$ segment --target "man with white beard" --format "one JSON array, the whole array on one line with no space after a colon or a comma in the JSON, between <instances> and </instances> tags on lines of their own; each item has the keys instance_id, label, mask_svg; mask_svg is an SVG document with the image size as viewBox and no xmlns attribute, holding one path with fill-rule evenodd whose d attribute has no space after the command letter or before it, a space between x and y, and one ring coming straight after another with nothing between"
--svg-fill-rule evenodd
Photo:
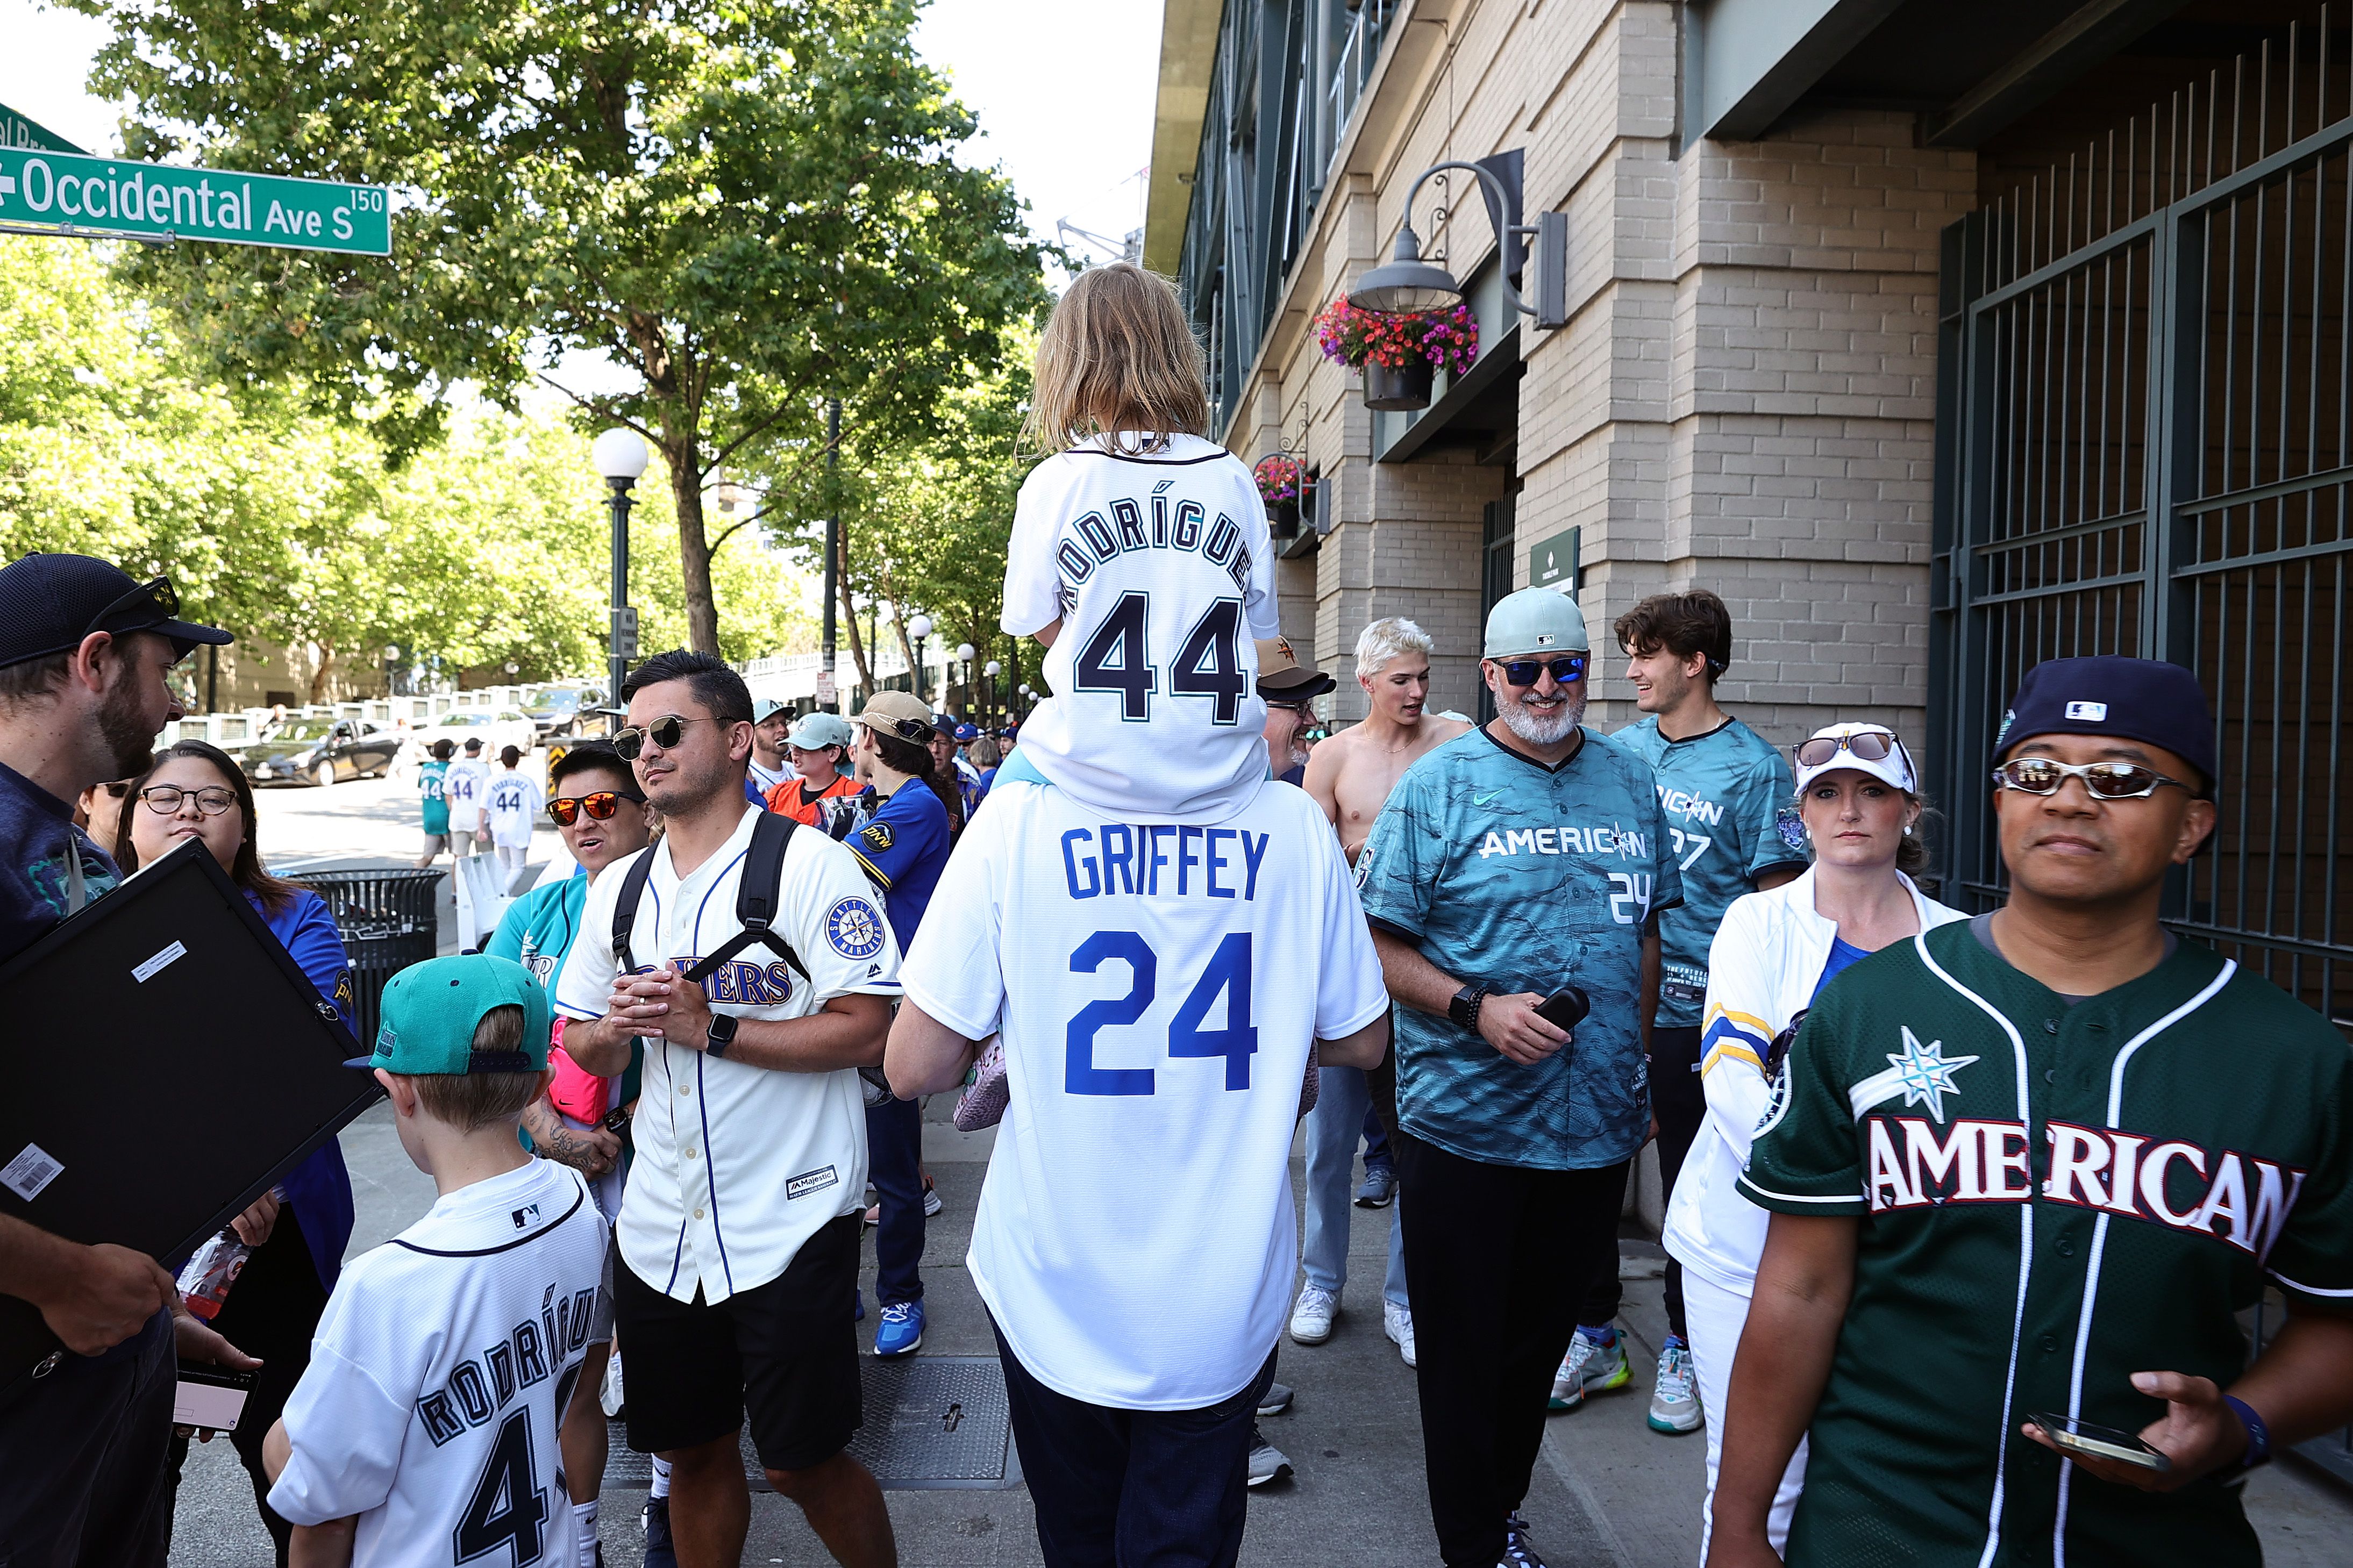
<instances>
[{"instance_id":1,"label":"man with white beard","mask_svg":"<svg viewBox=\"0 0 2353 1568\"><path fill-rule=\"evenodd\" d=\"M1356 868L1396 1016L1398 1137L1407 1281L1417 1328L1419 1391L1433 1524L1449 1568L1541 1567L1519 1510L1541 1439L1553 1373L1566 1352L1596 1258L1609 1260L1629 1167L1651 1127L1645 1057L1658 994L1660 948L1655 916L1683 897L1650 766L1583 725L1591 647L1582 614L1571 597L1531 587L1500 600L1486 621L1482 670L1499 717L1433 750L1406 772L1381 811Z\"/></svg>"}]
</instances>

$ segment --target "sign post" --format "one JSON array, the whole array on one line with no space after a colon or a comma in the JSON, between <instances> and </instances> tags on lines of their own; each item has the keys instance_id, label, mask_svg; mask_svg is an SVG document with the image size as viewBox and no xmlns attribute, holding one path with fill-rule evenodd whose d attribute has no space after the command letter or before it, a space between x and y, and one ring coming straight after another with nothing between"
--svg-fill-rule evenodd
<instances>
[{"instance_id":1,"label":"sign post","mask_svg":"<svg viewBox=\"0 0 2353 1568\"><path fill-rule=\"evenodd\" d=\"M0 225L19 232L31 228L80 237L116 237L155 240L202 239L226 243L379 256L390 255L390 206L386 188L270 175L247 174L7 146L0 148Z\"/></svg>"}]
</instances>

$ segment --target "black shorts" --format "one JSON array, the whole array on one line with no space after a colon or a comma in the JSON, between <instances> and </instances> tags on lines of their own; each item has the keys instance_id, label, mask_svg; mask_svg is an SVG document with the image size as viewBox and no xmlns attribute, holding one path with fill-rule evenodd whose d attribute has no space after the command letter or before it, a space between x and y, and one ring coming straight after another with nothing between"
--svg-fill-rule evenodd
<instances>
[{"instance_id":1,"label":"black shorts","mask_svg":"<svg viewBox=\"0 0 2353 1568\"><path fill-rule=\"evenodd\" d=\"M625 1367L628 1437L632 1449L659 1453L695 1447L738 1431L748 1415L754 1447L765 1468L786 1471L810 1468L841 1451L862 1421L862 1396L851 1300L857 1286L862 1220L856 1213L832 1220L806 1241L782 1276L717 1303L680 1302L647 1285L624 1262L614 1271L617 1330Z\"/></svg>"}]
</instances>

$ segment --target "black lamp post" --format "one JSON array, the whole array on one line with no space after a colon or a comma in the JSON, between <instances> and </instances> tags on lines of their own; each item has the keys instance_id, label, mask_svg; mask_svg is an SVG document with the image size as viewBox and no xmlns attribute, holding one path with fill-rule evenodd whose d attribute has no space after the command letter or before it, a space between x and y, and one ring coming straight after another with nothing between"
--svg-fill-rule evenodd
<instances>
[{"instance_id":1,"label":"black lamp post","mask_svg":"<svg viewBox=\"0 0 2353 1568\"><path fill-rule=\"evenodd\" d=\"M911 690L920 700L924 699L924 661L923 657L925 643L933 629L933 621L926 616L918 613L906 623L906 629L913 644L914 667L911 673Z\"/></svg>"},{"instance_id":2,"label":"black lamp post","mask_svg":"<svg viewBox=\"0 0 2353 1568\"><path fill-rule=\"evenodd\" d=\"M628 605L628 521L632 503L630 489L648 465L649 452L639 435L623 427L604 431L592 445L594 465L610 487L611 567L612 571L607 704L618 706L628 658L624 649L624 610Z\"/></svg>"}]
</instances>

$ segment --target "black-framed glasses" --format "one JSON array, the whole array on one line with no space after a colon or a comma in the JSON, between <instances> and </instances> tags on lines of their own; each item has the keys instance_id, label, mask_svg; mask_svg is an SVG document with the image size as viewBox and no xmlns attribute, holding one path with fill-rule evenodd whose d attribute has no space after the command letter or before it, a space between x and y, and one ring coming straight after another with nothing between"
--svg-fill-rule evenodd
<instances>
[{"instance_id":1,"label":"black-framed glasses","mask_svg":"<svg viewBox=\"0 0 2353 1568\"><path fill-rule=\"evenodd\" d=\"M93 617L83 633L84 637L107 628L107 623L127 608L143 604L156 611L156 620L176 619L180 611L180 600L175 589L168 579L160 575L119 595Z\"/></svg>"},{"instance_id":2,"label":"black-framed glasses","mask_svg":"<svg viewBox=\"0 0 2353 1568\"><path fill-rule=\"evenodd\" d=\"M616 814L622 800L644 805L645 797L634 792L608 791L595 792L577 797L558 797L548 801L546 810L551 818L560 826L571 826L582 812L594 821L608 820Z\"/></svg>"},{"instance_id":3,"label":"black-framed glasses","mask_svg":"<svg viewBox=\"0 0 2353 1568\"><path fill-rule=\"evenodd\" d=\"M2170 785L2187 790L2191 786L2137 763L2113 761L2072 765L2050 758L2031 756L2014 759L1993 770L1991 777L1996 786L2045 798L2055 794L2069 778L2080 779L2092 797L2103 800L2147 799L2160 787Z\"/></svg>"},{"instance_id":4,"label":"black-framed glasses","mask_svg":"<svg viewBox=\"0 0 2353 1568\"><path fill-rule=\"evenodd\" d=\"M188 797L193 795L200 815L207 816L222 815L237 805L237 795L228 789L212 786L192 791L172 785L151 785L139 792L139 797L153 812L168 816L179 814Z\"/></svg>"},{"instance_id":5,"label":"black-framed glasses","mask_svg":"<svg viewBox=\"0 0 2353 1568\"><path fill-rule=\"evenodd\" d=\"M1549 672L1556 683L1565 686L1584 679L1588 668L1588 655L1579 654L1553 657L1547 659L1525 658L1497 661L1506 683L1516 688L1535 687L1544 673Z\"/></svg>"},{"instance_id":6,"label":"black-framed glasses","mask_svg":"<svg viewBox=\"0 0 2353 1568\"><path fill-rule=\"evenodd\" d=\"M1883 761L1899 752L1900 744L1892 731L1865 730L1841 736L1816 736L1800 742L1792 750L1796 763L1804 768L1822 768L1831 763L1842 751L1863 762Z\"/></svg>"},{"instance_id":7,"label":"black-framed glasses","mask_svg":"<svg viewBox=\"0 0 2353 1568\"><path fill-rule=\"evenodd\" d=\"M682 737L684 724L694 722L718 722L717 718L667 715L646 727L630 726L621 729L611 737L615 750L624 760L634 761L639 757L648 740L665 750L678 746Z\"/></svg>"}]
</instances>

